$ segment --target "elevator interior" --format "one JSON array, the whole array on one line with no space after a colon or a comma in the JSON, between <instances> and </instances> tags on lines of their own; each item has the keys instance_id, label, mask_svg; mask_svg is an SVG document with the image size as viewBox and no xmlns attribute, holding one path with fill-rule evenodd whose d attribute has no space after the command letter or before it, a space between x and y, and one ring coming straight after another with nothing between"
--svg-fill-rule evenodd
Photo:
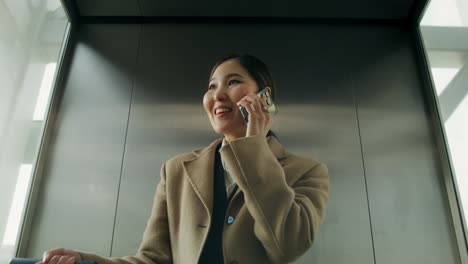
<instances>
[{"instance_id":1,"label":"elevator interior","mask_svg":"<svg viewBox=\"0 0 468 264\"><path fill-rule=\"evenodd\" d=\"M440 147L430 88L416 28L418 19L428 1L409 0L299 1L290 4L278 1L241 1L228 3L205 1L98 0L63 1L71 20L71 29L50 117L51 124L47 129L34 203L26 216L30 226L20 244L20 257L40 257L45 250L59 246L93 252L106 256L122 256L134 254L138 248L150 211L161 165L174 155L205 146L220 136L214 133L201 103L211 65L220 56L233 52L251 53L263 59L270 68L276 83L276 102L278 110L272 129L289 152L321 160L328 165L330 176L330 198L325 221L313 246L297 263L435 263L466 263L466 249L452 200L443 149Z\"/></svg>"}]
</instances>

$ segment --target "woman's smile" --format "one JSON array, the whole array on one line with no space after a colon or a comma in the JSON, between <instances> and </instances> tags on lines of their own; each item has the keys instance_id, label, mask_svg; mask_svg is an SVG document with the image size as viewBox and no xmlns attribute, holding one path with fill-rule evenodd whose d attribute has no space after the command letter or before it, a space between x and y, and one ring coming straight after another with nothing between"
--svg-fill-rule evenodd
<instances>
[{"instance_id":1,"label":"woman's smile","mask_svg":"<svg viewBox=\"0 0 468 264\"><path fill-rule=\"evenodd\" d=\"M227 107L224 107L220 106L222 107L217 107L214 112L216 117L223 116L228 113L232 112L232 109Z\"/></svg>"}]
</instances>

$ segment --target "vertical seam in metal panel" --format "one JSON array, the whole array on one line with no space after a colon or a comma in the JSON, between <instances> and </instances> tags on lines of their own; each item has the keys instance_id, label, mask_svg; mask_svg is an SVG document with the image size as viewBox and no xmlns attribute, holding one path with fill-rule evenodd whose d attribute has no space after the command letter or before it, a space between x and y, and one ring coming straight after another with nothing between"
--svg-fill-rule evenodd
<instances>
[{"instance_id":1,"label":"vertical seam in metal panel","mask_svg":"<svg viewBox=\"0 0 468 264\"><path fill-rule=\"evenodd\" d=\"M142 16L143 16L141 6L140 0L137 0L137 4L139 12L139 15Z\"/></svg>"},{"instance_id":2,"label":"vertical seam in metal panel","mask_svg":"<svg viewBox=\"0 0 468 264\"><path fill-rule=\"evenodd\" d=\"M358 130L359 141L361 153L361 157L363 170L364 180L366 192L367 205L368 209L368 213L370 228L372 247L374 262L374 264L376 264L376 258L374 240L373 233L373 229L371 213L370 205L369 200L369 195L367 182L367 178L365 164L363 150L361 134L360 122L359 117L358 108L355 91L356 83L353 76L351 76L352 82L352 87L353 97L356 115L356 118Z\"/></svg>"},{"instance_id":3,"label":"vertical seam in metal panel","mask_svg":"<svg viewBox=\"0 0 468 264\"><path fill-rule=\"evenodd\" d=\"M113 245L115 233L116 224L118 208L120 193L121 183L123 171L123 164L124 164L126 148L128 132L129 125L134 91L135 85L135 81L136 69L138 65L138 60L140 51L141 35L142 28L141 24L140 27L138 37L137 54L136 52L134 68L132 79L132 85L130 97L129 103L130 102L128 111L126 128L124 142L121 164L119 180L117 192L117 196L114 217L113 230L112 232L110 248L110 252L109 256L112 257Z\"/></svg>"}]
</instances>

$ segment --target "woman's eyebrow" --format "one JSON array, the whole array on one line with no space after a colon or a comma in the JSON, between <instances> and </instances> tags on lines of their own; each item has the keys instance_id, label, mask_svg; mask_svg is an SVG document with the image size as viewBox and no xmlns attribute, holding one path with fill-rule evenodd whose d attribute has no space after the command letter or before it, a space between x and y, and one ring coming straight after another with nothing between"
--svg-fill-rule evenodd
<instances>
[{"instance_id":1,"label":"woman's eyebrow","mask_svg":"<svg viewBox=\"0 0 468 264\"><path fill-rule=\"evenodd\" d=\"M238 77L243 78L243 76L237 73L230 73L232 74L228 74L224 77L227 79L233 77Z\"/></svg>"},{"instance_id":2,"label":"woman's eyebrow","mask_svg":"<svg viewBox=\"0 0 468 264\"><path fill-rule=\"evenodd\" d=\"M225 78L226 79L233 77L238 77L242 78L244 77L240 74L236 73L232 73L225 75L224 79ZM213 77L214 78L212 78L209 80L210 84L212 80L217 79Z\"/></svg>"}]
</instances>

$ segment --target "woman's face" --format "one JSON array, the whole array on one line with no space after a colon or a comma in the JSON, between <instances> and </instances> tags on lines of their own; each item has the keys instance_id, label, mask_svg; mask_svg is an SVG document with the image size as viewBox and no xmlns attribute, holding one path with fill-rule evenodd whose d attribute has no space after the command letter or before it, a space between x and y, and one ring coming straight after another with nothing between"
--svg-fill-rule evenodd
<instances>
[{"instance_id":1,"label":"woman's face","mask_svg":"<svg viewBox=\"0 0 468 264\"><path fill-rule=\"evenodd\" d=\"M203 100L203 104L209 118L212 126L216 133L223 134L227 140L231 140L235 138L244 137L246 133L246 125L241 113L237 104L246 94L255 94L259 88L256 83L245 69L240 64L237 59L231 59L224 62L216 68L209 82L207 91L204 96Z\"/></svg>"}]
</instances>

